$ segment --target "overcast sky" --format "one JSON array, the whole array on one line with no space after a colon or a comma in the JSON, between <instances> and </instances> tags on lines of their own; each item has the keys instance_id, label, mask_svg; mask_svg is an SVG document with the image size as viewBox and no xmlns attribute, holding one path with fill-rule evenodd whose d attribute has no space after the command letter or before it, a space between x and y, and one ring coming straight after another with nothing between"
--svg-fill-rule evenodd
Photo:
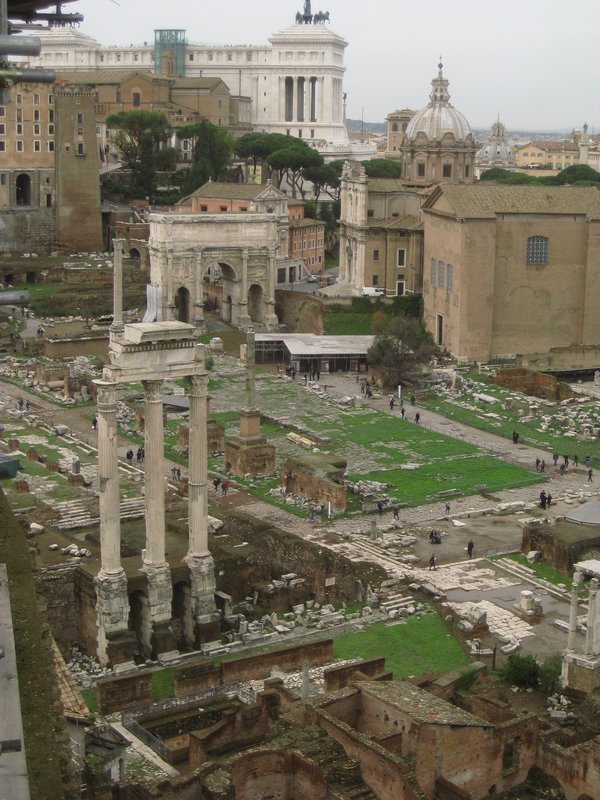
<instances>
[{"instance_id":1,"label":"overcast sky","mask_svg":"<svg viewBox=\"0 0 600 800\"><path fill-rule=\"evenodd\" d=\"M478 0L313 0L312 10L330 10L331 29L347 39L345 87L348 94L348 116L373 121L382 121L391 110L406 107L417 109L426 105L439 56L443 56L444 72L450 83L451 103L465 114L472 127L490 126L498 113L508 128L553 129L579 127L587 120L591 131L600 131L600 95L597 84L600 73L600 2L596 0L542 0L536 3L512 0L494 3ZM80 12L86 18L80 29L106 45L152 42L154 28L184 28L189 41L223 44L267 44L269 35L293 24L296 11L303 9L303 0L127 0L79 0L63 10Z\"/></svg>"}]
</instances>

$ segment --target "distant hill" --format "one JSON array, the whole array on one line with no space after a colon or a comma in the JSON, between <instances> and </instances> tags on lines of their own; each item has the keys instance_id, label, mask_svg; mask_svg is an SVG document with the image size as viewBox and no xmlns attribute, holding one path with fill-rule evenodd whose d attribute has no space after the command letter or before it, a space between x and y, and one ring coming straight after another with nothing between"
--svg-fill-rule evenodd
<instances>
[{"instance_id":1,"label":"distant hill","mask_svg":"<svg viewBox=\"0 0 600 800\"><path fill-rule=\"evenodd\" d=\"M359 119L346 119L346 126L348 131L356 131L354 132L369 131L375 133L387 133L387 122L364 122Z\"/></svg>"},{"instance_id":2,"label":"distant hill","mask_svg":"<svg viewBox=\"0 0 600 800\"><path fill-rule=\"evenodd\" d=\"M563 139L571 133L568 129L551 131L547 130L510 129L507 131L509 138L520 140L535 139ZM369 122L358 119L347 119L346 124L348 131L359 132L364 131L382 134L387 133L387 122ZM479 141L485 141L489 134L489 127L472 126L472 131L475 138Z\"/></svg>"}]
</instances>

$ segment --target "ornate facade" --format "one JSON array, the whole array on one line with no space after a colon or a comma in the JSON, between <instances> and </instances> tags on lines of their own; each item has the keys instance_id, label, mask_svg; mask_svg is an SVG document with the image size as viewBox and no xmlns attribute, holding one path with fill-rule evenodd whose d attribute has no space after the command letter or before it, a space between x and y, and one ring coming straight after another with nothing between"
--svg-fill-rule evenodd
<instances>
[{"instance_id":1,"label":"ornate facade","mask_svg":"<svg viewBox=\"0 0 600 800\"><path fill-rule=\"evenodd\" d=\"M499 119L492 125L489 138L482 148L477 151L476 156L476 176L478 177L483 171L497 167L510 170L516 168L516 163L515 152L513 144L508 138L504 124Z\"/></svg>"},{"instance_id":2,"label":"ornate facade","mask_svg":"<svg viewBox=\"0 0 600 800\"><path fill-rule=\"evenodd\" d=\"M476 148L469 124L463 114L451 105L448 89L449 81L443 77L443 66L441 62L438 66L438 75L432 81L432 90L429 104L416 113L409 122L400 148L403 166L402 177L413 184L425 186L442 182L465 183L472 183L474 179L474 165Z\"/></svg>"}]
</instances>

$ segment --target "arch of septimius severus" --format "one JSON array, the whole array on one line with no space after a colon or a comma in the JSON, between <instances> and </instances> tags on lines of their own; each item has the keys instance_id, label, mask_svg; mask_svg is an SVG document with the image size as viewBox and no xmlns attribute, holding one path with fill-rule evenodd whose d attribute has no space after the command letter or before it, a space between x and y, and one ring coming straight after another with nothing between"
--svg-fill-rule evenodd
<instances>
[{"instance_id":1,"label":"arch of septimius severus","mask_svg":"<svg viewBox=\"0 0 600 800\"><path fill-rule=\"evenodd\" d=\"M171 628L173 590L170 567L165 555L165 489L163 423L163 381L183 378L187 380L189 403L189 529L188 552L184 559L189 575L188 609L184 619L184 636L191 647L198 646L200 641L215 638L219 619L214 600L214 564L208 548L207 429L207 383L203 346L198 344L195 326L178 321L124 324L122 313L122 240L115 240L114 275L114 320L110 330L109 365L104 368L102 380L96 381L98 402L98 454L101 567L96 579L97 651L101 663L110 664L131 660L134 646L130 629L130 601L127 576L120 560L121 546L117 417L117 393L121 384L141 381L145 395L145 463L146 543L142 555L141 569L145 577L145 591L141 592L140 636L143 655L153 656L176 649L176 638Z\"/></svg>"}]
</instances>

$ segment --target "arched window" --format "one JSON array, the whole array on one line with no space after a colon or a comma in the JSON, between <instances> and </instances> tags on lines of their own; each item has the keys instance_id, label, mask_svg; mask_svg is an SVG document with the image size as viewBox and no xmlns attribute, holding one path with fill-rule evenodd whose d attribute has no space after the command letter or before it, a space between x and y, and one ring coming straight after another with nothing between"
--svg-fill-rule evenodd
<instances>
[{"instance_id":1,"label":"arched window","mask_svg":"<svg viewBox=\"0 0 600 800\"><path fill-rule=\"evenodd\" d=\"M31 206L31 179L29 175L25 174L19 174L16 179L16 206Z\"/></svg>"},{"instance_id":2,"label":"arched window","mask_svg":"<svg viewBox=\"0 0 600 800\"><path fill-rule=\"evenodd\" d=\"M548 264L548 259L549 241L547 237L543 236L532 236L527 238L527 264L538 265L543 265Z\"/></svg>"},{"instance_id":3,"label":"arched window","mask_svg":"<svg viewBox=\"0 0 600 800\"><path fill-rule=\"evenodd\" d=\"M398 124L397 122L393 122L392 125L392 131L394 132L398 132Z\"/></svg>"},{"instance_id":4,"label":"arched window","mask_svg":"<svg viewBox=\"0 0 600 800\"><path fill-rule=\"evenodd\" d=\"M136 91L135 90L132 94L132 103L133 107L137 107L136 108L141 106L141 96L140 92Z\"/></svg>"}]
</instances>

